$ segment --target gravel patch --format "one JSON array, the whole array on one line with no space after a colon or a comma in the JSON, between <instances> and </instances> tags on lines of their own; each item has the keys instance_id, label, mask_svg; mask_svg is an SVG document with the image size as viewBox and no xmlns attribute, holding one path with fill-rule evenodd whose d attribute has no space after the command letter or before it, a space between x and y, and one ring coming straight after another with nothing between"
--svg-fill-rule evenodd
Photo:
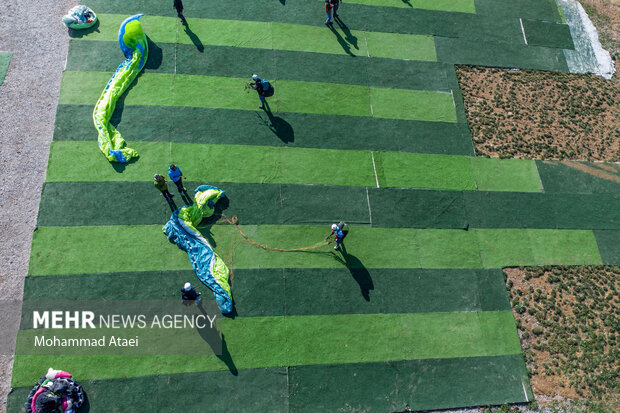
<instances>
[{"instance_id":1,"label":"gravel patch","mask_svg":"<svg viewBox=\"0 0 620 413\"><path fill-rule=\"evenodd\" d=\"M14 52L4 83L0 88L0 180L0 246L0 300L22 298L24 279L27 273L32 236L36 223L42 185L44 181L53 129L62 73L66 58L69 40L67 30L61 22L61 18L76 2L65 0L40 0L36 1L4 0L0 17L0 50ZM6 396L9 392L13 356L0 355L0 412L6 412ZM1 331L14 339L16 331Z\"/></svg>"}]
</instances>

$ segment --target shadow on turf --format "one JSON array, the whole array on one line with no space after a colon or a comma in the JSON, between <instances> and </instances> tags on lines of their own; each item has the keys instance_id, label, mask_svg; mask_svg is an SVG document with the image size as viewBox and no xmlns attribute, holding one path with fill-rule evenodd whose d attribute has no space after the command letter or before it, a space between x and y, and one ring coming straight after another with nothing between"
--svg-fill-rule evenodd
<instances>
[{"instance_id":1,"label":"shadow on turf","mask_svg":"<svg viewBox=\"0 0 620 413\"><path fill-rule=\"evenodd\" d=\"M223 333L220 335L218 331L209 327L201 328L197 328L198 332L203 340L209 345L218 358L225 363L231 373L236 376L238 375L238 370L227 347L225 337ZM207 318L207 314L201 304L198 307L202 314ZM221 354L217 354L221 352Z\"/></svg>"},{"instance_id":2,"label":"shadow on turf","mask_svg":"<svg viewBox=\"0 0 620 413\"><path fill-rule=\"evenodd\" d=\"M275 117L270 110L265 112L267 116L269 121L265 120L258 112L257 116L263 124L267 127L284 143L289 143L294 141L294 129L287 121L280 117L276 116Z\"/></svg>"},{"instance_id":3,"label":"shadow on turf","mask_svg":"<svg viewBox=\"0 0 620 413\"><path fill-rule=\"evenodd\" d=\"M158 45L151 40L149 36L146 36L148 45L148 57L147 61L145 65L145 69L156 69L160 67L163 60L163 54L162 50Z\"/></svg>"},{"instance_id":4,"label":"shadow on turf","mask_svg":"<svg viewBox=\"0 0 620 413\"><path fill-rule=\"evenodd\" d=\"M356 49L359 50L357 37L353 35L348 27L342 20L340 16L336 16L334 20L339 26L345 35L345 39L344 40L350 44ZM348 52L345 48L345 50L348 54L350 50L350 48Z\"/></svg>"},{"instance_id":5,"label":"shadow on turf","mask_svg":"<svg viewBox=\"0 0 620 413\"><path fill-rule=\"evenodd\" d=\"M200 53L204 53L204 46L200 39L190 28L188 22L185 26L184 30L187 35L188 35L192 42Z\"/></svg>"},{"instance_id":6,"label":"shadow on turf","mask_svg":"<svg viewBox=\"0 0 620 413\"><path fill-rule=\"evenodd\" d=\"M338 42L346 53L353 57L356 57L351 50L350 44L343 38L333 26L333 24L329 24L328 27L336 37L336 38ZM340 25L339 21L341 20L339 19L335 21Z\"/></svg>"},{"instance_id":7,"label":"shadow on turf","mask_svg":"<svg viewBox=\"0 0 620 413\"><path fill-rule=\"evenodd\" d=\"M350 272L352 276L359 286L363 297L366 301L370 301L370 290L374 290L374 284L371 276L368 270L358 258L353 255L348 253L344 244L341 243L340 250L342 258L335 253L332 253L335 260L345 265Z\"/></svg>"},{"instance_id":8,"label":"shadow on turf","mask_svg":"<svg viewBox=\"0 0 620 413\"><path fill-rule=\"evenodd\" d=\"M413 7L410 1L408 0L401 0L403 3L407 5L411 8Z\"/></svg>"}]
</instances>

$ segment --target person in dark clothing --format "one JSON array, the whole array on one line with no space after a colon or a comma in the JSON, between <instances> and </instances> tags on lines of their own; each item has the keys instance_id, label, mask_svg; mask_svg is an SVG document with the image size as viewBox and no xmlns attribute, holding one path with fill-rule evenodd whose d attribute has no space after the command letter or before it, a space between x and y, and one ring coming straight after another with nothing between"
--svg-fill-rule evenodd
<instances>
[{"instance_id":1,"label":"person in dark clothing","mask_svg":"<svg viewBox=\"0 0 620 413\"><path fill-rule=\"evenodd\" d=\"M340 0L330 0L331 5L332 3L333 13L333 17L336 18L338 17L337 11L338 11Z\"/></svg>"},{"instance_id":2,"label":"person in dark clothing","mask_svg":"<svg viewBox=\"0 0 620 413\"><path fill-rule=\"evenodd\" d=\"M175 183L179 192L182 193L186 191L186 189L183 185L182 179L183 177L182 171L175 164L171 164L168 171L168 175L171 180Z\"/></svg>"},{"instance_id":3,"label":"person in dark clothing","mask_svg":"<svg viewBox=\"0 0 620 413\"><path fill-rule=\"evenodd\" d=\"M169 192L168 189L167 183L164 177L158 174L154 174L154 180L153 185L162 192L162 194L167 201L172 201L172 197L175 196Z\"/></svg>"},{"instance_id":4,"label":"person in dark clothing","mask_svg":"<svg viewBox=\"0 0 620 413\"><path fill-rule=\"evenodd\" d=\"M183 25L187 25L187 22L183 14L183 5L182 0L174 0L173 7L174 8L176 9L179 19L180 18Z\"/></svg>"},{"instance_id":5,"label":"person in dark clothing","mask_svg":"<svg viewBox=\"0 0 620 413\"><path fill-rule=\"evenodd\" d=\"M261 104L260 109L265 109L265 105L266 103L265 98L273 95L274 89L272 85L265 79L261 79L258 75L254 74L252 77L253 82L250 83L250 85L253 89L257 91Z\"/></svg>"},{"instance_id":6,"label":"person in dark clothing","mask_svg":"<svg viewBox=\"0 0 620 413\"><path fill-rule=\"evenodd\" d=\"M199 293L192 287L191 283L187 282L181 289L183 303L186 305L190 305L194 301L198 306L201 301L200 293Z\"/></svg>"}]
</instances>

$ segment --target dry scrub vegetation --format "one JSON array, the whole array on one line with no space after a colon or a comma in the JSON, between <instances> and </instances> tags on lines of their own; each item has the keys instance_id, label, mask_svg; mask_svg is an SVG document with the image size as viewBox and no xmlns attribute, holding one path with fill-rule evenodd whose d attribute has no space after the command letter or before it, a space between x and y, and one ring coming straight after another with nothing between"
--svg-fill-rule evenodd
<instances>
[{"instance_id":1,"label":"dry scrub vegetation","mask_svg":"<svg viewBox=\"0 0 620 413\"><path fill-rule=\"evenodd\" d=\"M604 266L581 266L577 267L530 267L505 269L507 288L514 314L533 391L536 395L553 396L559 395L571 399L584 399L588 404L586 411L620 412L620 298L620 267Z\"/></svg>"},{"instance_id":2,"label":"dry scrub vegetation","mask_svg":"<svg viewBox=\"0 0 620 413\"><path fill-rule=\"evenodd\" d=\"M522 158L556 160L620 161L620 83L617 74L610 82L593 75L583 75L525 70L518 71L490 68L459 66L457 72L464 99L468 120L477 154L481 156L508 158Z\"/></svg>"}]
</instances>

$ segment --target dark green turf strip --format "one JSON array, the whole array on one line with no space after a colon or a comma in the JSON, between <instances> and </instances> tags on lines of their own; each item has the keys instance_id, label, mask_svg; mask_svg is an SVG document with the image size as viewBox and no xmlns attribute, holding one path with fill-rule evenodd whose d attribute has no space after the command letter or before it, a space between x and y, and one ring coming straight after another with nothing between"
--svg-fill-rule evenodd
<instances>
[{"instance_id":1,"label":"dark green turf strip","mask_svg":"<svg viewBox=\"0 0 620 413\"><path fill-rule=\"evenodd\" d=\"M566 162L552 161L536 161L540 176L545 192L576 193L605 193L620 194L620 165L614 164L607 164L564 161Z\"/></svg>"},{"instance_id":2,"label":"dark green turf strip","mask_svg":"<svg viewBox=\"0 0 620 413\"><path fill-rule=\"evenodd\" d=\"M474 0L420 0L412 2L399 0L349 0L346 4L358 4L371 6L384 7L409 8L432 10L438 10L454 12L469 13L475 13Z\"/></svg>"},{"instance_id":3,"label":"dark green turf strip","mask_svg":"<svg viewBox=\"0 0 620 413\"><path fill-rule=\"evenodd\" d=\"M607 265L620 265L620 231L616 230L596 230L594 233L602 259L602 262Z\"/></svg>"},{"instance_id":4,"label":"dark green turf strip","mask_svg":"<svg viewBox=\"0 0 620 413\"><path fill-rule=\"evenodd\" d=\"M370 224L369 201L373 227L418 228L547 228L570 229L620 229L620 195L600 194L594 196L586 194L544 194L512 192L416 190L412 189L368 188L368 198L364 187L234 183L208 182L227 191L228 198L223 205L226 216L238 216L241 224L297 224L326 225L343 220L353 225ZM150 182L49 182L44 185L39 211L38 226L137 225L159 224L168 221L170 214L169 206ZM184 183L191 197L194 188L203 182L189 182ZM178 194L175 200L177 206L184 206L185 202ZM79 214L66 213L77 206L81 209ZM176 187L170 184L170 190L177 195Z\"/></svg>"},{"instance_id":5,"label":"dark green turf strip","mask_svg":"<svg viewBox=\"0 0 620 413\"><path fill-rule=\"evenodd\" d=\"M476 9L476 13L480 15L493 17L499 19L505 16L526 18L560 22L561 18L559 14L556 1L552 0L524 0L512 1L504 0L500 1L496 0L475 0Z\"/></svg>"},{"instance_id":6,"label":"dark green turf strip","mask_svg":"<svg viewBox=\"0 0 620 413\"><path fill-rule=\"evenodd\" d=\"M297 315L448 312L463 311L510 311L501 270L449 269L387 269L345 268L344 263L341 269L234 269L233 290L237 315L241 317L255 317ZM193 283L206 301L213 301L213 294L197 280L192 270L176 271L125 272L101 274L59 275L54 278L55 288L51 291L45 287L50 283L48 277L26 277L24 300L70 300L78 298L82 300L96 300L104 296L108 300L180 300L180 287L188 280ZM349 261L355 260L355 256L349 256Z\"/></svg>"},{"instance_id":7,"label":"dark green turf strip","mask_svg":"<svg viewBox=\"0 0 620 413\"><path fill-rule=\"evenodd\" d=\"M372 412L400 411L407 407L414 409L425 409L433 406L454 407L528 401L532 399L521 355L367 363L239 370L237 376L227 372L205 372L104 380L79 380L88 395L91 412L107 411L111 404L127 411L203 411L207 405L215 411L258 411L281 412L322 411L329 412L343 409ZM8 413L19 412L30 389L28 386L15 389L9 396ZM39 379L34 376L24 386ZM42 366L39 376L48 368ZM112 403L109 394L115 395Z\"/></svg>"},{"instance_id":8,"label":"dark green turf strip","mask_svg":"<svg viewBox=\"0 0 620 413\"><path fill-rule=\"evenodd\" d=\"M4 81L6 73L7 73L12 55L12 52L10 52L0 51L0 85L2 85Z\"/></svg>"},{"instance_id":9,"label":"dark green turf strip","mask_svg":"<svg viewBox=\"0 0 620 413\"><path fill-rule=\"evenodd\" d=\"M262 111L251 112L237 110L150 106L120 106L111 120L128 141L166 141L184 143L284 146L332 149L357 149L462 155L473 155L468 126L464 124L339 116L290 113L279 113L270 118ZM64 105L60 104L57 110L54 139L58 141L71 140L97 141L96 131L92 123L92 105ZM134 119L144 120L135 123Z\"/></svg>"},{"instance_id":10,"label":"dark green turf strip","mask_svg":"<svg viewBox=\"0 0 620 413\"><path fill-rule=\"evenodd\" d=\"M448 86L447 75L454 72L452 65L442 63L378 58L374 59L352 59L346 56L338 56L316 53L215 46L176 45L176 67L175 63L175 45L168 43L156 44L149 42L149 59L145 68L145 72L170 73L176 72L181 74L237 77L249 79L252 73L258 73L268 79L273 80L279 79L364 85L379 87L449 91L452 85ZM67 64L67 70L80 71L112 70L117 66L121 57L121 52L116 42L92 41L82 41L76 40L71 42Z\"/></svg>"},{"instance_id":11,"label":"dark green turf strip","mask_svg":"<svg viewBox=\"0 0 620 413\"><path fill-rule=\"evenodd\" d=\"M205 372L141 377L137 378L120 378L112 380L82 380L76 377L86 392L88 401L80 412L89 411L93 413L114 411L137 412L169 412L229 411L232 407L235 412L255 412L259 411L288 412L287 375L286 367L240 370L234 375L229 372ZM31 387L22 387L14 390L9 397L8 413L20 412ZM32 377L32 385L37 381L39 377ZM40 376L46 371L42 370Z\"/></svg>"},{"instance_id":12,"label":"dark green turf strip","mask_svg":"<svg viewBox=\"0 0 620 413\"><path fill-rule=\"evenodd\" d=\"M459 39L440 37L435 37L438 61L465 64L504 67L517 67L541 70L568 71L568 67L562 50L558 49L503 43L490 43L482 40Z\"/></svg>"},{"instance_id":13,"label":"dark green turf strip","mask_svg":"<svg viewBox=\"0 0 620 413\"><path fill-rule=\"evenodd\" d=\"M468 228L468 223L463 196L463 192L457 191L411 190L401 189L369 188L369 198L372 214L372 226L383 227L444 228Z\"/></svg>"},{"instance_id":14,"label":"dark green turf strip","mask_svg":"<svg viewBox=\"0 0 620 413\"><path fill-rule=\"evenodd\" d=\"M595 196L582 194L543 194L488 192L470 192L463 192L470 226L474 228L551 228L574 229L620 229L620 195L600 194ZM373 222L376 214L373 209Z\"/></svg>"},{"instance_id":15,"label":"dark green turf strip","mask_svg":"<svg viewBox=\"0 0 620 413\"><path fill-rule=\"evenodd\" d=\"M223 201L226 216L238 216L240 224L301 224L326 225L343 220L352 224L370 224L366 188L295 185L230 183L208 182L226 191L227 199ZM43 189L38 221L39 226L132 225L164 224L170 217L171 210L160 194L150 182L78 182L68 183L46 183ZM174 184L169 183L169 189L175 196L174 201L178 207L186 204ZM183 182L193 200L193 190L203 182ZM81 214L70 214L66 212L78 207ZM165 164L160 172L164 174Z\"/></svg>"},{"instance_id":16,"label":"dark green turf strip","mask_svg":"<svg viewBox=\"0 0 620 413\"><path fill-rule=\"evenodd\" d=\"M533 399L521 354L511 356L411 361L397 361L384 363L297 367L289 368L290 412L316 412L339 411L372 412L401 411L405 409L420 410L525 402Z\"/></svg>"},{"instance_id":17,"label":"dark green turf strip","mask_svg":"<svg viewBox=\"0 0 620 413\"><path fill-rule=\"evenodd\" d=\"M564 49L574 49L572 38L568 24L563 24L551 22L547 22L536 20L523 19L522 22L528 45L535 46L554 47Z\"/></svg>"}]
</instances>

